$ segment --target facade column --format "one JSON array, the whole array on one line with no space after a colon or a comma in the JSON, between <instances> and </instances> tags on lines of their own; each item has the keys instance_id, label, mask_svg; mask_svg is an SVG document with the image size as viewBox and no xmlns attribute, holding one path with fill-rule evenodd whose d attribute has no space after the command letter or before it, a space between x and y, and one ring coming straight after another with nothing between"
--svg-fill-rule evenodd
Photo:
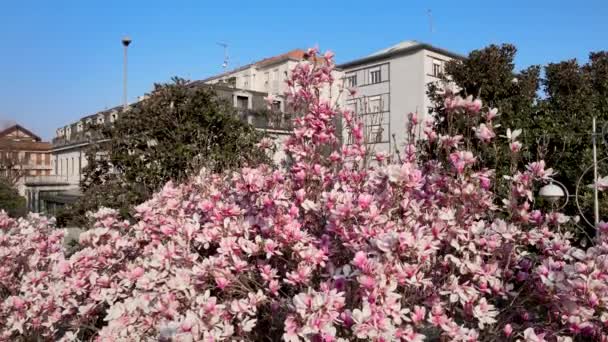
<instances>
[{"instance_id":1,"label":"facade column","mask_svg":"<svg viewBox=\"0 0 608 342\"><path fill-rule=\"evenodd\" d=\"M36 213L39 213L39 191L36 189L33 194L34 196L34 210L32 210Z\"/></svg>"},{"instance_id":2,"label":"facade column","mask_svg":"<svg viewBox=\"0 0 608 342\"><path fill-rule=\"evenodd\" d=\"M46 204L44 200L39 199L40 207L40 213L45 213L47 208L46 209Z\"/></svg>"},{"instance_id":3,"label":"facade column","mask_svg":"<svg viewBox=\"0 0 608 342\"><path fill-rule=\"evenodd\" d=\"M30 190L28 189L25 190L26 203L26 207L29 213L31 210L31 197Z\"/></svg>"}]
</instances>

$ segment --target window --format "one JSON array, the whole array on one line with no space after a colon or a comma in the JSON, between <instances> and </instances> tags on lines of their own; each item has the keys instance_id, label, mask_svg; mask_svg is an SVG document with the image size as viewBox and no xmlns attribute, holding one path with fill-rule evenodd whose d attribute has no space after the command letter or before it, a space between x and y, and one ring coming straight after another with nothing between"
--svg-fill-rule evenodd
<instances>
[{"instance_id":1,"label":"window","mask_svg":"<svg viewBox=\"0 0 608 342\"><path fill-rule=\"evenodd\" d=\"M357 114L357 104L356 100L347 103L347 109L351 110L354 114Z\"/></svg>"},{"instance_id":2,"label":"window","mask_svg":"<svg viewBox=\"0 0 608 342\"><path fill-rule=\"evenodd\" d=\"M441 64L439 61L435 60L433 60L432 67L432 75L436 77L439 77L442 71L441 70Z\"/></svg>"},{"instance_id":3,"label":"window","mask_svg":"<svg viewBox=\"0 0 608 342\"><path fill-rule=\"evenodd\" d=\"M104 122L104 117L103 115L99 115L97 119L97 124L103 124Z\"/></svg>"},{"instance_id":4,"label":"window","mask_svg":"<svg viewBox=\"0 0 608 342\"><path fill-rule=\"evenodd\" d=\"M273 72L273 81L278 81L279 77L278 69L275 69Z\"/></svg>"},{"instance_id":5,"label":"window","mask_svg":"<svg viewBox=\"0 0 608 342\"><path fill-rule=\"evenodd\" d=\"M371 128L371 133L370 142L375 143L381 143L383 140L383 128L380 126L375 126Z\"/></svg>"},{"instance_id":6,"label":"window","mask_svg":"<svg viewBox=\"0 0 608 342\"><path fill-rule=\"evenodd\" d=\"M382 82L381 77L381 71L379 70L372 70L374 71L370 71L370 83L373 84L379 83Z\"/></svg>"},{"instance_id":7,"label":"window","mask_svg":"<svg viewBox=\"0 0 608 342\"><path fill-rule=\"evenodd\" d=\"M236 107L240 109L247 109L249 100L248 97L244 96L237 96L236 103Z\"/></svg>"},{"instance_id":8,"label":"window","mask_svg":"<svg viewBox=\"0 0 608 342\"><path fill-rule=\"evenodd\" d=\"M368 103L369 105L369 113L378 113L382 111L382 102L380 97L378 96L376 97L374 97L370 98Z\"/></svg>"},{"instance_id":9,"label":"window","mask_svg":"<svg viewBox=\"0 0 608 342\"><path fill-rule=\"evenodd\" d=\"M346 87L352 88L357 86L357 80L356 73L355 75L351 75L346 77L345 79L345 83Z\"/></svg>"},{"instance_id":10,"label":"window","mask_svg":"<svg viewBox=\"0 0 608 342\"><path fill-rule=\"evenodd\" d=\"M279 112L281 109L281 101L274 100L272 104L272 108L270 108L274 111L275 111Z\"/></svg>"},{"instance_id":11,"label":"window","mask_svg":"<svg viewBox=\"0 0 608 342\"><path fill-rule=\"evenodd\" d=\"M72 165L71 174L73 175L75 174L74 169L74 159L72 156L72 161L71 159Z\"/></svg>"},{"instance_id":12,"label":"window","mask_svg":"<svg viewBox=\"0 0 608 342\"><path fill-rule=\"evenodd\" d=\"M115 122L117 119L117 114L116 112L112 112L110 116L110 122Z\"/></svg>"}]
</instances>

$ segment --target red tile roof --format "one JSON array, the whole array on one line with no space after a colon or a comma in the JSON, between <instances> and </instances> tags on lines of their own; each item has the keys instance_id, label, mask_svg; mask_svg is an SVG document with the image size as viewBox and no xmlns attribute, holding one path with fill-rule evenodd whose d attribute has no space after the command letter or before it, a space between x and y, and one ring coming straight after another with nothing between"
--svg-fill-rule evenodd
<instances>
[{"instance_id":1,"label":"red tile roof","mask_svg":"<svg viewBox=\"0 0 608 342\"><path fill-rule=\"evenodd\" d=\"M261 66L268 65L280 62L287 60L293 60L300 61L304 60L306 55L307 51L300 49L294 49L289 52L274 56L263 59L243 66L223 73L218 75L213 76L203 80L200 82L206 82L215 79L220 78L238 71L244 70L252 66ZM325 60L319 57L315 57L315 62L322 62Z\"/></svg>"},{"instance_id":2,"label":"red tile roof","mask_svg":"<svg viewBox=\"0 0 608 342\"><path fill-rule=\"evenodd\" d=\"M41 141L41 138L29 130L17 124L15 124L1 131L0 132L0 138L1 138L13 132L18 130L22 131L28 135L36 141Z\"/></svg>"}]
</instances>

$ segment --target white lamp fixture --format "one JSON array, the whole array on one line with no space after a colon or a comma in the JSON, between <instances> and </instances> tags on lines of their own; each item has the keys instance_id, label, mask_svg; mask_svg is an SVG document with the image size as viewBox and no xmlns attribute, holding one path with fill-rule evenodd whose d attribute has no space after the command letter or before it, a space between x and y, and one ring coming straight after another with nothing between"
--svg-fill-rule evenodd
<instances>
[{"instance_id":1,"label":"white lamp fixture","mask_svg":"<svg viewBox=\"0 0 608 342\"><path fill-rule=\"evenodd\" d=\"M538 195L544 198L551 203L555 203L556 202L565 196L565 193L563 189L559 186L553 183L549 183L541 188Z\"/></svg>"}]
</instances>

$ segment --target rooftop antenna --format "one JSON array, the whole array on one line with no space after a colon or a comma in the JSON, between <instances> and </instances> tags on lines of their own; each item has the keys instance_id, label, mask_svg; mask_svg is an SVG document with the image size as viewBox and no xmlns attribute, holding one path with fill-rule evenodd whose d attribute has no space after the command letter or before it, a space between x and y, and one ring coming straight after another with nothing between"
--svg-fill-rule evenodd
<instances>
[{"instance_id":1,"label":"rooftop antenna","mask_svg":"<svg viewBox=\"0 0 608 342\"><path fill-rule=\"evenodd\" d=\"M220 46L222 46L224 49L224 62L222 63L222 67L225 72L228 66L228 61L229 59L227 51L228 47L228 44L221 42L216 43Z\"/></svg>"},{"instance_id":2,"label":"rooftop antenna","mask_svg":"<svg viewBox=\"0 0 608 342\"><path fill-rule=\"evenodd\" d=\"M430 35L432 38L432 35L434 32L433 20L432 15L432 10L430 9L428 9L427 12L429 23Z\"/></svg>"}]
</instances>

